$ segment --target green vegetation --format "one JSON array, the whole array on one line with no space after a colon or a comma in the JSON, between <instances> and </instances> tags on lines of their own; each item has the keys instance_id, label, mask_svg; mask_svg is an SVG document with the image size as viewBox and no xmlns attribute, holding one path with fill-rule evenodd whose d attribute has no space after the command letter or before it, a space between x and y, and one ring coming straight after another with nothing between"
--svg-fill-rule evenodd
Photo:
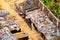
<instances>
[{"instance_id":1,"label":"green vegetation","mask_svg":"<svg viewBox=\"0 0 60 40\"><path fill-rule=\"evenodd\" d=\"M60 19L60 0L41 0L52 12L56 17Z\"/></svg>"}]
</instances>

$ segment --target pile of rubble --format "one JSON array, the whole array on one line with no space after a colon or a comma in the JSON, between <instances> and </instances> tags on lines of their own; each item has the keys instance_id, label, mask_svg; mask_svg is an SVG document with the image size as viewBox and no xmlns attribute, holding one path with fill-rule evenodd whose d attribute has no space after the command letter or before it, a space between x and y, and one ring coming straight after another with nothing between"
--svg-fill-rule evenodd
<instances>
[{"instance_id":1,"label":"pile of rubble","mask_svg":"<svg viewBox=\"0 0 60 40\"><path fill-rule=\"evenodd\" d=\"M17 28L17 23L14 19L14 18L9 16L5 10L0 10L0 40L14 40L14 39L10 31L13 30L15 30L16 26Z\"/></svg>"},{"instance_id":2,"label":"pile of rubble","mask_svg":"<svg viewBox=\"0 0 60 40\"><path fill-rule=\"evenodd\" d=\"M26 18L30 18L32 22L33 22L38 30L39 31L44 34L47 40L53 40L53 38L59 35L60 37L60 34L57 28L56 29L56 25L52 24L54 23L50 21L46 14L45 14L39 9L37 10L36 10L28 12Z\"/></svg>"}]
</instances>

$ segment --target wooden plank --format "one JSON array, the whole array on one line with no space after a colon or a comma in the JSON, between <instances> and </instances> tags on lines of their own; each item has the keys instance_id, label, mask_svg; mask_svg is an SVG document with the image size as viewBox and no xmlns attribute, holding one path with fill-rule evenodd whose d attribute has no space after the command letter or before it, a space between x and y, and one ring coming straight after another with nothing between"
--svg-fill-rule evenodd
<instances>
[{"instance_id":1,"label":"wooden plank","mask_svg":"<svg viewBox=\"0 0 60 40\"><path fill-rule=\"evenodd\" d=\"M28 36L28 35L22 32L17 32L19 33L14 33L13 36L18 39L19 38L23 38Z\"/></svg>"}]
</instances>

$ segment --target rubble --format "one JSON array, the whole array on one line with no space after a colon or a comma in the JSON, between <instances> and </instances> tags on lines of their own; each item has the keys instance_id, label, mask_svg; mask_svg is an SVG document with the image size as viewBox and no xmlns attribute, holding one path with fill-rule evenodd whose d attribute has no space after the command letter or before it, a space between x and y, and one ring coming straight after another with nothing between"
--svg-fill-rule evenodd
<instances>
[{"instance_id":1,"label":"rubble","mask_svg":"<svg viewBox=\"0 0 60 40\"><path fill-rule=\"evenodd\" d=\"M14 40L14 39L10 31L12 30L16 30L15 29L17 26L17 24L13 17L12 17L8 15L7 14L7 13L2 10L1 9L0 13L1 11L0 16L1 14L0 19L0 39L3 40Z\"/></svg>"},{"instance_id":2,"label":"rubble","mask_svg":"<svg viewBox=\"0 0 60 40\"><path fill-rule=\"evenodd\" d=\"M31 20L35 25L38 30L39 31L43 33L47 39L47 40L51 40L58 35L59 35L60 33L59 34L56 32L59 32L59 31L55 31L59 29L56 29L56 25L52 23L54 22L50 21L46 14L45 14L39 9L37 10L33 10L35 11L28 12L26 18L30 18ZM55 32L55 36L54 34Z\"/></svg>"}]
</instances>

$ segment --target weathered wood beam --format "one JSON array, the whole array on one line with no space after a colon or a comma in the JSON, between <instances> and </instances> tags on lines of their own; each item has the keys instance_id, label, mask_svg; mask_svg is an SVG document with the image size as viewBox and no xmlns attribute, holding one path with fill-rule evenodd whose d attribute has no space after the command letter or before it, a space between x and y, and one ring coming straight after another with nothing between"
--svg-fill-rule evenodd
<instances>
[{"instance_id":1,"label":"weathered wood beam","mask_svg":"<svg viewBox=\"0 0 60 40\"><path fill-rule=\"evenodd\" d=\"M29 36L23 32L17 32L19 33L14 33L13 36L18 39L19 38L23 38Z\"/></svg>"}]
</instances>

